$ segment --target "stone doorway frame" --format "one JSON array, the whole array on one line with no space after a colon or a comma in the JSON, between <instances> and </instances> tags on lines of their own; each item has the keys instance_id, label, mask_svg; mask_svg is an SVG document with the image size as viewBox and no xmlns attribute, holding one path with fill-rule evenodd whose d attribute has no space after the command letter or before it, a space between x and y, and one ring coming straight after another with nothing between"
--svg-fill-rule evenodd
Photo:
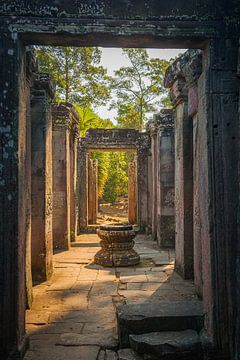
<instances>
[{"instance_id":1,"label":"stone doorway frame","mask_svg":"<svg viewBox=\"0 0 240 360\"><path fill-rule=\"evenodd\" d=\"M88 231L88 154L94 151L103 151L107 152L118 151L131 152L136 153L137 161L137 217L138 225L143 232L149 223L148 213L149 203L149 192L148 175L150 148L149 137L147 133L142 133L134 129L90 129L87 133L85 138L79 139L78 152L78 197L78 233Z\"/></svg>"},{"instance_id":2,"label":"stone doorway frame","mask_svg":"<svg viewBox=\"0 0 240 360\"><path fill-rule=\"evenodd\" d=\"M239 86L237 80L239 73L239 67L237 55L239 47L239 26L237 19L239 8L237 2L229 2L228 7L223 9L224 2L213 2L201 1L181 2L179 6L172 7L172 2L162 4L154 0L147 9L148 2L138 7L131 1L128 9L121 0L112 10L107 1L101 1L101 6L97 7L96 3L80 2L79 6L62 3L59 12L46 1L39 5L41 9L33 3L26 6L1 4L1 13L0 34L2 51L0 71L1 85L1 115L4 127L4 137L9 136L3 151L2 165L4 170L4 180L1 184L2 204L7 205L2 213L1 280L0 301L2 306L1 345L6 353L22 354L27 343L25 333L25 268L26 229L28 228L25 178L27 158L26 141L26 99L25 46L35 44L89 46L147 47L166 48L198 48L204 50L204 65L201 84L203 91L199 110L203 113L200 140L204 157L202 164L204 180L201 187L208 190L208 198L203 197L203 221L207 225L205 229L204 260L203 268L205 276L203 299L206 316L205 326L212 341L221 353L240 355L240 345L238 333L240 326L240 314L238 305L240 289L239 266L239 242L239 212L238 155L237 138L239 117L237 108Z\"/></svg>"}]
</instances>

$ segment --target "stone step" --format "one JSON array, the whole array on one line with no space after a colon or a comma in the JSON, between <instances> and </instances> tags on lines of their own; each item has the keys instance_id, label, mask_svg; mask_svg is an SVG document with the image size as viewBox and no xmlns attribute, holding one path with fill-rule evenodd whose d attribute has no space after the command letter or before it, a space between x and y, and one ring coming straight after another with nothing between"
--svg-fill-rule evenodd
<instances>
[{"instance_id":1,"label":"stone step","mask_svg":"<svg viewBox=\"0 0 240 360\"><path fill-rule=\"evenodd\" d=\"M204 317L202 303L199 301L173 301L169 302L165 301L154 301L143 304L120 305L117 309L117 315L119 339L121 348L129 347L129 334L140 334L163 331L177 331L189 329L195 330L199 332L203 327Z\"/></svg>"},{"instance_id":2,"label":"stone step","mask_svg":"<svg viewBox=\"0 0 240 360\"><path fill-rule=\"evenodd\" d=\"M129 337L131 346L134 350L140 354L148 354L148 359L163 359L174 360L176 359L193 360L191 359L198 360L202 359L202 353L201 340L197 332L193 330L182 330L184 331L172 332L156 332L138 335L130 335Z\"/></svg>"}]
</instances>

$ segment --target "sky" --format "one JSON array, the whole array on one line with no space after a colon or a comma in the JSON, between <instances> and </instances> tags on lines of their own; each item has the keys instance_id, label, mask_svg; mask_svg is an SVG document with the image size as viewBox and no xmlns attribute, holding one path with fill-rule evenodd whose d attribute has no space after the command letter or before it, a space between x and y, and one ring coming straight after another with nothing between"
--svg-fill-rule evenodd
<instances>
[{"instance_id":1,"label":"sky","mask_svg":"<svg viewBox=\"0 0 240 360\"><path fill-rule=\"evenodd\" d=\"M102 52L101 63L99 64L108 69L108 75L114 75L114 70L115 70L123 66L128 66L131 64L126 57L122 55L122 49L118 48L100 48ZM158 57L162 59L170 60L172 58L185 51L184 49L147 49L148 54L151 58ZM107 106L102 106L95 109L101 118L107 118L113 121L117 113L115 109L109 111Z\"/></svg>"}]
</instances>

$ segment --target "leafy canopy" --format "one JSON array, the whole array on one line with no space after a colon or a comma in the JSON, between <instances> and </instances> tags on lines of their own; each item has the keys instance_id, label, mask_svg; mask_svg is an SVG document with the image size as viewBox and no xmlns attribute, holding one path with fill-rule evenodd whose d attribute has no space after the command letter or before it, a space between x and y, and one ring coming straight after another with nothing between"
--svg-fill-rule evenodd
<instances>
[{"instance_id":1,"label":"leafy canopy","mask_svg":"<svg viewBox=\"0 0 240 360\"><path fill-rule=\"evenodd\" d=\"M84 108L87 107L103 105L109 99L111 91L109 84L110 79L105 68L99 65L101 58L101 52L99 48L95 47L96 48L83 47L79 48L75 47L61 47L41 46L36 48L36 53L39 67L39 71L49 73L52 77L56 84L56 101L62 101L71 102Z\"/></svg>"},{"instance_id":2,"label":"leafy canopy","mask_svg":"<svg viewBox=\"0 0 240 360\"><path fill-rule=\"evenodd\" d=\"M165 72L169 65L169 61L156 58L150 58L146 50L140 48L130 49L123 49L123 54L130 60L131 66L123 67L115 71L115 75L111 82L115 97L111 104L111 108L116 107L118 108L118 121L122 126L124 122L124 115L126 122L132 124L138 122L138 129L142 130L144 126L144 120L148 112L156 111L157 107L161 105L166 94L166 91L163 84Z\"/></svg>"}]
</instances>

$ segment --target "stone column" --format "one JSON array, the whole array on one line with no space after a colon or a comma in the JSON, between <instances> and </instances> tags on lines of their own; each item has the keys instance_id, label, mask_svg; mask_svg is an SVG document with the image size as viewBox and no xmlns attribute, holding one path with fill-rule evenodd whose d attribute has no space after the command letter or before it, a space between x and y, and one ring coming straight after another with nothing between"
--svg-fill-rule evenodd
<instances>
[{"instance_id":1,"label":"stone column","mask_svg":"<svg viewBox=\"0 0 240 360\"><path fill-rule=\"evenodd\" d=\"M176 233L175 242L176 259L175 266L176 270L181 274L183 278L188 279L193 278L193 148L192 120L188 115L188 105L186 84L184 79L181 75L180 71L175 63L167 69L165 80L165 86L170 88L170 93L175 110L175 216L175 229Z\"/></svg>"},{"instance_id":2,"label":"stone column","mask_svg":"<svg viewBox=\"0 0 240 360\"><path fill-rule=\"evenodd\" d=\"M36 63L34 53L31 48L26 51L26 84L27 88L26 111L26 123L27 127L26 146L26 157L27 161L26 172L26 182L28 185L28 191L26 191L26 200L28 209L26 223L27 221L26 242L26 290L27 308L31 307L33 299L32 284L32 275L31 244L31 100L30 89L32 85L34 72L36 71Z\"/></svg>"},{"instance_id":3,"label":"stone column","mask_svg":"<svg viewBox=\"0 0 240 360\"><path fill-rule=\"evenodd\" d=\"M79 118L77 113L73 107L71 107L70 115L71 117L71 124L72 124L70 132L70 238L71 242L75 241L77 233L76 219L77 203L77 147L79 135L78 125L79 123Z\"/></svg>"},{"instance_id":4,"label":"stone column","mask_svg":"<svg viewBox=\"0 0 240 360\"><path fill-rule=\"evenodd\" d=\"M157 190L158 158L158 127L156 122L151 120L148 124L149 134L150 132L151 144L151 165L152 169L151 174L151 179L152 185L150 191L151 189L151 210L150 210L152 215L151 218L152 222L151 224L152 236L153 240L157 240Z\"/></svg>"},{"instance_id":5,"label":"stone column","mask_svg":"<svg viewBox=\"0 0 240 360\"><path fill-rule=\"evenodd\" d=\"M70 243L70 235L71 227L70 229L71 200L70 202L71 194L70 178L75 175L69 172L71 169L70 150L71 132L74 127L76 117L71 115L74 110L72 105L68 103L61 103L52 105L53 129L53 235L54 249L59 250L65 250L69 249Z\"/></svg>"},{"instance_id":6,"label":"stone column","mask_svg":"<svg viewBox=\"0 0 240 360\"><path fill-rule=\"evenodd\" d=\"M175 184L174 177L175 152L174 151L174 124L173 111L163 109L159 114L155 115L155 120L157 123L158 128L157 145L156 163L152 165L157 169L156 180L156 204L157 226L157 240L160 247L175 247L175 225L174 188Z\"/></svg>"},{"instance_id":7,"label":"stone column","mask_svg":"<svg viewBox=\"0 0 240 360\"><path fill-rule=\"evenodd\" d=\"M79 194L78 207L78 234L82 231L87 229L88 221L88 156L89 156L85 148L81 143L82 138L79 143L78 156L78 190Z\"/></svg>"},{"instance_id":8,"label":"stone column","mask_svg":"<svg viewBox=\"0 0 240 360\"><path fill-rule=\"evenodd\" d=\"M137 224L138 220L137 217L137 162L135 158L133 161L129 162L128 167L128 220L130 224Z\"/></svg>"},{"instance_id":9,"label":"stone column","mask_svg":"<svg viewBox=\"0 0 240 360\"><path fill-rule=\"evenodd\" d=\"M88 163L88 224L95 224L97 223L98 203L98 176L97 172L98 162L96 159L93 159L89 158Z\"/></svg>"},{"instance_id":10,"label":"stone column","mask_svg":"<svg viewBox=\"0 0 240 360\"><path fill-rule=\"evenodd\" d=\"M3 22L0 26L0 111L1 158L0 175L0 226L2 235L0 241L0 340L0 352L3 358L13 357L18 358L23 357L28 342L25 330L26 286L26 243L29 236L30 218L30 195L31 183L28 175L29 169L29 159L27 154L28 142L27 138L28 132L26 111L29 93L29 88L26 82L26 64L25 49L17 33L10 31L8 26Z\"/></svg>"},{"instance_id":11,"label":"stone column","mask_svg":"<svg viewBox=\"0 0 240 360\"><path fill-rule=\"evenodd\" d=\"M31 238L32 268L32 276L34 281L45 281L51 276L52 272L52 207L52 123L50 103L54 96L54 91L51 79L48 74L35 74L33 85L31 91L31 121L32 125L31 138L31 165L32 169L31 194L32 210L31 223L32 227Z\"/></svg>"},{"instance_id":12,"label":"stone column","mask_svg":"<svg viewBox=\"0 0 240 360\"><path fill-rule=\"evenodd\" d=\"M137 166L138 178L138 220L141 231L145 230L148 226L148 204L149 200L148 193L148 161L149 149L147 148L143 148L138 150L138 162Z\"/></svg>"},{"instance_id":13,"label":"stone column","mask_svg":"<svg viewBox=\"0 0 240 360\"><path fill-rule=\"evenodd\" d=\"M202 52L199 50L191 50L186 53L188 56L187 61L183 61L182 67L185 77L188 96L188 117L192 120L193 142L193 237L194 241L193 245L194 261L194 280L197 292L202 297L203 284L202 273L202 239L204 236L204 226L202 225L204 222L203 210L201 206L201 200L202 194L206 194L202 187L202 182L203 178L202 169L203 164L206 159L202 156L202 152L201 147L203 134L201 130L202 122L200 125L198 114L198 81L199 77L202 72Z\"/></svg>"}]
</instances>

